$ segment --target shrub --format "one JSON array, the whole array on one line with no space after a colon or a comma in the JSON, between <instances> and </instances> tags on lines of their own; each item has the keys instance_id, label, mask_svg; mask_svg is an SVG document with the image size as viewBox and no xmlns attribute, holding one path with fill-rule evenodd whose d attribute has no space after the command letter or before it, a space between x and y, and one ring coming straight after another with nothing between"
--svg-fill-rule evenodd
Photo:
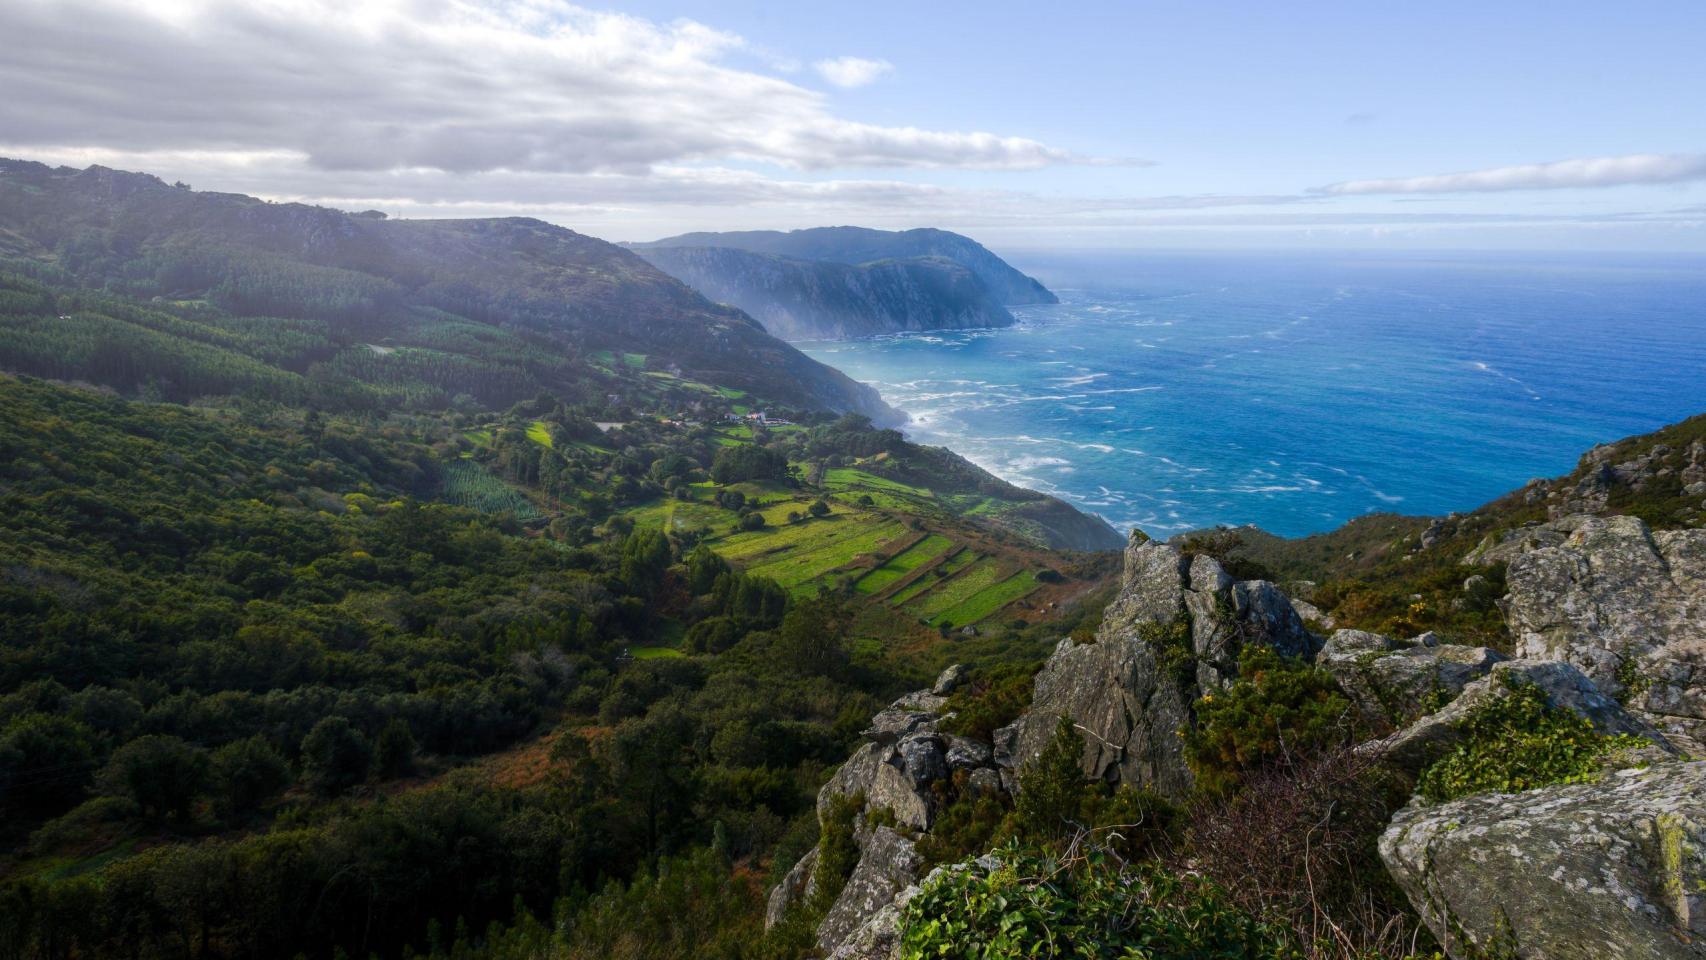
<instances>
[{"instance_id":1,"label":"shrub","mask_svg":"<svg viewBox=\"0 0 1706 960\"><path fill-rule=\"evenodd\" d=\"M1348 745L1309 759L1286 757L1246 776L1236 794L1195 807L1188 836L1192 864L1215 882L1238 908L1282 922L1329 947L1316 955L1367 958L1406 955L1416 941L1429 937L1380 861L1376 844L1394 811L1408 800L1406 785L1373 755L1360 755Z\"/></svg>"},{"instance_id":2,"label":"shrub","mask_svg":"<svg viewBox=\"0 0 1706 960\"><path fill-rule=\"evenodd\" d=\"M1506 694L1477 706L1465 720L1466 739L1422 773L1417 791L1429 800L1446 801L1486 791L1517 792L1554 784L1586 782L1597 777L1608 754L1617 749L1641 747L1647 741L1631 735L1611 736L1599 733L1590 721L1567 709L1552 706L1539 686L1505 678Z\"/></svg>"},{"instance_id":3,"label":"shrub","mask_svg":"<svg viewBox=\"0 0 1706 960\"><path fill-rule=\"evenodd\" d=\"M1019 772L1019 793L1015 799L1015 815L1020 835L1030 840L1047 841L1059 839L1075 831L1088 788L1082 769L1084 742L1070 718L1063 716L1058 721L1055 735L1039 754Z\"/></svg>"},{"instance_id":4,"label":"shrub","mask_svg":"<svg viewBox=\"0 0 1706 960\"><path fill-rule=\"evenodd\" d=\"M900 956L906 960L934 960L941 957L1011 960L1042 958L1145 958L1149 960L1193 960L1210 957L1238 960L1291 960L1303 957L1283 929L1257 920L1230 905L1218 891L1151 864L1124 867L1116 856L1100 850L1066 861L1008 848L999 854L1000 866L987 874L977 867L942 872L909 901L902 914Z\"/></svg>"},{"instance_id":5,"label":"shrub","mask_svg":"<svg viewBox=\"0 0 1706 960\"><path fill-rule=\"evenodd\" d=\"M208 763L207 752L174 736L148 735L131 741L115 751L96 779L102 795L118 797L134 802L144 814L180 819L189 817L194 800L207 781Z\"/></svg>"},{"instance_id":6,"label":"shrub","mask_svg":"<svg viewBox=\"0 0 1706 960\"><path fill-rule=\"evenodd\" d=\"M946 709L948 716L940 726L941 731L988 741L995 730L1012 722L1020 716L1030 704L1038 665L1010 663L975 672L966 685L950 696Z\"/></svg>"},{"instance_id":7,"label":"shrub","mask_svg":"<svg viewBox=\"0 0 1706 960\"><path fill-rule=\"evenodd\" d=\"M1187 757L1204 793L1224 796L1249 774L1277 761L1309 758L1352 741L1354 709L1328 672L1297 659L1284 657L1266 646L1248 647L1240 657L1240 678L1223 692L1207 694L1197 703L1198 727L1187 736Z\"/></svg>"}]
</instances>

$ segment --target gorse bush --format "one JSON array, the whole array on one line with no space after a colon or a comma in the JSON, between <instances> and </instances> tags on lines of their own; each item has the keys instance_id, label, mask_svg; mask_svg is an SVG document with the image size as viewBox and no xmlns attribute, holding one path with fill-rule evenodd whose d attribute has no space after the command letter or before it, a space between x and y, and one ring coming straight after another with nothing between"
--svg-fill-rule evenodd
<instances>
[{"instance_id":1,"label":"gorse bush","mask_svg":"<svg viewBox=\"0 0 1706 960\"><path fill-rule=\"evenodd\" d=\"M908 902L903 913L900 955L905 960L1047 960L1051 958L1120 958L1124 960L1290 960L1304 957L1284 929L1260 921L1232 907L1217 890L1151 864L1130 866L1102 850L1068 860L1025 852L1011 846L997 854L993 870L977 864L944 871Z\"/></svg>"},{"instance_id":2,"label":"gorse bush","mask_svg":"<svg viewBox=\"0 0 1706 960\"><path fill-rule=\"evenodd\" d=\"M1252 646L1241 654L1239 679L1224 691L1207 693L1197 702L1198 727L1187 736L1187 756L1201 788L1210 795L1227 794L1248 774L1282 758L1315 756L1332 747L1348 743L1353 738L1353 707L1328 672L1298 659L1285 657L1266 647Z\"/></svg>"},{"instance_id":3,"label":"gorse bush","mask_svg":"<svg viewBox=\"0 0 1706 960\"><path fill-rule=\"evenodd\" d=\"M1517 792L1560 783L1577 783L1592 780L1599 774L1608 755L1619 749L1642 747L1647 741L1631 735L1610 736L1598 732L1591 722L1570 710L1553 706L1538 686L1505 678L1506 694L1475 707L1465 722L1466 739L1422 773L1417 791L1429 800L1446 801L1486 791Z\"/></svg>"}]
</instances>

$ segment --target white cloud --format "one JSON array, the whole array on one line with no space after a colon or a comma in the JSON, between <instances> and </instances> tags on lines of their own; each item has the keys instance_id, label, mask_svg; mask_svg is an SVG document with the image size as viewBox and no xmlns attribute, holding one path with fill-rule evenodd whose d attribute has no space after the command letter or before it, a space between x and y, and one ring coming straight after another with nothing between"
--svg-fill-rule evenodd
<instances>
[{"instance_id":1,"label":"white cloud","mask_svg":"<svg viewBox=\"0 0 1706 960\"><path fill-rule=\"evenodd\" d=\"M1333 195L1489 192L1540 189L1591 188L1641 184L1664 184L1706 179L1706 154L1638 154L1624 156L1580 159L1502 167L1461 173L1403 178L1353 180L1322 187L1316 192Z\"/></svg>"},{"instance_id":2,"label":"white cloud","mask_svg":"<svg viewBox=\"0 0 1706 960\"><path fill-rule=\"evenodd\" d=\"M828 82L842 88L854 88L868 85L893 69L893 65L885 60L875 60L849 56L817 61L813 67Z\"/></svg>"},{"instance_id":3,"label":"white cloud","mask_svg":"<svg viewBox=\"0 0 1706 960\"><path fill-rule=\"evenodd\" d=\"M427 169L462 175L502 170L566 173L642 173L660 164L757 163L805 171L851 167L1025 169L1079 160L1066 151L1023 137L864 124L831 113L824 95L775 76L729 66L726 55L745 46L741 38L687 20L661 24L623 15L588 11L557 0L362 0L159 0L8 0L0 3L0 35L8 39L0 67L0 135L13 144L100 147L124 150L299 152L313 168L336 172Z\"/></svg>"}]
</instances>

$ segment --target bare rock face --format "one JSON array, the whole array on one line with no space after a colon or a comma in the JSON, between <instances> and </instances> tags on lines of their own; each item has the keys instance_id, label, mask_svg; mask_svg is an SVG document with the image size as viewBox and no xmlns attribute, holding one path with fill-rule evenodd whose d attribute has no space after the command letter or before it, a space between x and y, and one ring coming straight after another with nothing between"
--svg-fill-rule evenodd
<instances>
[{"instance_id":1,"label":"bare rock face","mask_svg":"<svg viewBox=\"0 0 1706 960\"><path fill-rule=\"evenodd\" d=\"M1054 735L1060 716L1070 717L1085 739L1084 772L1091 778L1152 787L1170 797L1182 798L1190 791L1193 779L1184 761L1182 732L1192 721L1191 707L1201 689L1219 689L1236 677L1238 653L1251 643L1271 646L1289 655L1311 656L1319 646L1282 592L1266 581L1234 582L1214 559L1205 556L1187 557L1175 547L1134 533L1127 547L1121 593L1107 609L1095 643L1062 642L1037 677L1030 711L1012 726L996 733L996 762L1012 771L1036 756Z\"/></svg>"},{"instance_id":2,"label":"bare rock face","mask_svg":"<svg viewBox=\"0 0 1706 960\"><path fill-rule=\"evenodd\" d=\"M1515 795L1484 794L1433 807L1414 802L1398 814L1379 842L1380 855L1397 882L1453 958L1513 956L1531 960L1690 960L1706 957L1706 762L1686 762L1616 772L1595 783L1545 788Z\"/></svg>"},{"instance_id":3,"label":"bare rock face","mask_svg":"<svg viewBox=\"0 0 1706 960\"><path fill-rule=\"evenodd\" d=\"M1565 660L1579 668L1604 690L1652 720L1691 753L1706 753L1706 530L1650 531L1637 517L1569 517L1567 536L1557 543L1528 549L1511 559L1507 572L1506 614L1521 657Z\"/></svg>"},{"instance_id":4,"label":"bare rock face","mask_svg":"<svg viewBox=\"0 0 1706 960\"><path fill-rule=\"evenodd\" d=\"M911 841L887 827L878 827L862 840L861 857L838 897L818 928L818 947L824 954L832 953L881 910L893 907L897 896L917 880L925 863Z\"/></svg>"},{"instance_id":5,"label":"bare rock face","mask_svg":"<svg viewBox=\"0 0 1706 960\"><path fill-rule=\"evenodd\" d=\"M1479 707L1490 701L1509 696L1513 686L1526 684L1538 687L1553 708L1571 710L1589 721L1600 734L1636 736L1652 742L1655 759L1670 759L1678 753L1654 727L1601 692L1594 683L1572 665L1559 661L1512 660L1494 663L1488 676L1465 685L1461 694L1442 708L1418 720L1377 744L1385 760L1399 767L1418 772L1451 750L1467 735L1466 721Z\"/></svg>"},{"instance_id":6,"label":"bare rock face","mask_svg":"<svg viewBox=\"0 0 1706 960\"><path fill-rule=\"evenodd\" d=\"M790 907L809 900L815 892L815 871L820 852L815 846L792 867L779 884L770 891L767 901L765 925L767 929L781 921Z\"/></svg>"},{"instance_id":7,"label":"bare rock face","mask_svg":"<svg viewBox=\"0 0 1706 960\"><path fill-rule=\"evenodd\" d=\"M1366 720L1379 726L1400 727L1456 699L1468 684L1485 676L1504 656L1491 648L1430 643L1431 634L1405 641L1357 630L1338 630L1327 640L1317 662L1332 674Z\"/></svg>"}]
</instances>

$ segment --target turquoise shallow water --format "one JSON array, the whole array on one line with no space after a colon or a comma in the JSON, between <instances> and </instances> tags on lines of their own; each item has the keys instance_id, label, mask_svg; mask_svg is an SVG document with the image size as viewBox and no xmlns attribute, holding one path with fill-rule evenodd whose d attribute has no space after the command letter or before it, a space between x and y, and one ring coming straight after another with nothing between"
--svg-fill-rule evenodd
<instances>
[{"instance_id":1,"label":"turquoise shallow water","mask_svg":"<svg viewBox=\"0 0 1706 960\"><path fill-rule=\"evenodd\" d=\"M1321 531L1367 512L1441 513L1474 507L1534 477L1565 473L1592 444L1648 430L1706 410L1706 260L1498 257L1463 259L1200 254L1127 256L1040 256L1009 258L1060 294L1059 306L1015 308L1016 328L797 344L809 354L877 387L890 403L910 413L912 438L950 447L1010 481L1058 495L1127 529L1135 525L1157 535L1211 525L1252 523L1285 536Z\"/></svg>"}]
</instances>

